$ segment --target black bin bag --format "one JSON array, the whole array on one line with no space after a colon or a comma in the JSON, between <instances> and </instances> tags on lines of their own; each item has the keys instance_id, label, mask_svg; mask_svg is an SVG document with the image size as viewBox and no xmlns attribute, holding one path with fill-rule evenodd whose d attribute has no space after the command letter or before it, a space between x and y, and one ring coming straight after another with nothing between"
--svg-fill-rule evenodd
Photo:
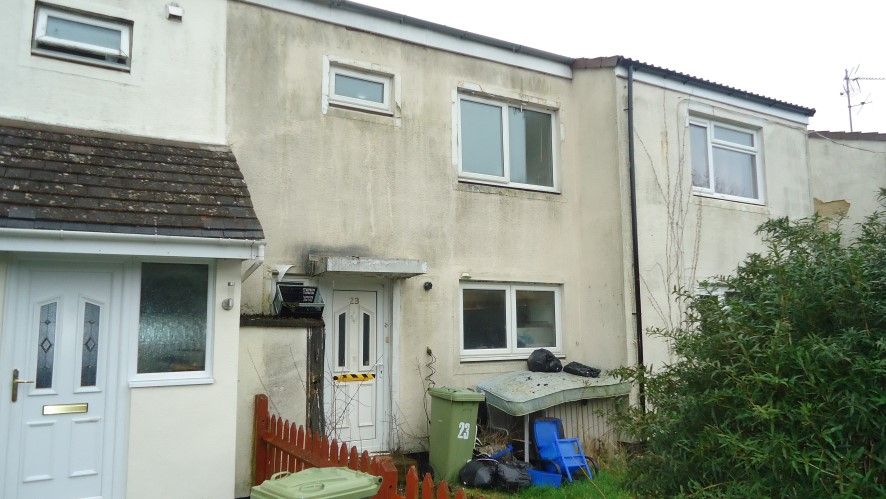
<instances>
[{"instance_id":1,"label":"black bin bag","mask_svg":"<svg viewBox=\"0 0 886 499\"><path fill-rule=\"evenodd\" d=\"M575 375L586 377L597 378L601 373L600 369L592 367L576 362L571 362L563 368L564 372Z\"/></svg>"},{"instance_id":2,"label":"black bin bag","mask_svg":"<svg viewBox=\"0 0 886 499\"><path fill-rule=\"evenodd\" d=\"M527 361L529 371L536 372L559 372L563 369L561 363L552 352L546 349L537 349L531 353Z\"/></svg>"},{"instance_id":3,"label":"black bin bag","mask_svg":"<svg viewBox=\"0 0 886 499\"><path fill-rule=\"evenodd\" d=\"M470 461L463 466L458 475L459 481L464 487L492 489L495 483L496 468L497 462L493 460L475 460Z\"/></svg>"}]
</instances>

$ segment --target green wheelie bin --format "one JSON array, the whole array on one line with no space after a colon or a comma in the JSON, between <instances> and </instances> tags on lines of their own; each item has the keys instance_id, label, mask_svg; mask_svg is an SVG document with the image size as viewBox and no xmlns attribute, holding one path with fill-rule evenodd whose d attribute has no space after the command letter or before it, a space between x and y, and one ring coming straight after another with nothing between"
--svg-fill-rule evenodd
<instances>
[{"instance_id":1,"label":"green wheelie bin","mask_svg":"<svg viewBox=\"0 0 886 499\"><path fill-rule=\"evenodd\" d=\"M328 468L311 468L295 473L280 472L276 474L261 484L253 487L250 498L256 499L362 499L374 496L380 487L381 478L361 472L338 467Z\"/></svg>"},{"instance_id":2,"label":"green wheelie bin","mask_svg":"<svg viewBox=\"0 0 886 499\"><path fill-rule=\"evenodd\" d=\"M477 430L476 426L479 403L485 400L484 394L468 389L441 387L430 389L431 403L430 448L430 463L433 468L435 480L457 481L458 472L472 457Z\"/></svg>"}]
</instances>

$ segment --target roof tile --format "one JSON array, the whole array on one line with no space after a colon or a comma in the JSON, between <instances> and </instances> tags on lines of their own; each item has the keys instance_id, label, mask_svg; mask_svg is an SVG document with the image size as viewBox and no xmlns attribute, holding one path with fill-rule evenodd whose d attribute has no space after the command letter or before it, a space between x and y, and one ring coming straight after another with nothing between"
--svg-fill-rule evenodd
<instances>
[{"instance_id":1,"label":"roof tile","mask_svg":"<svg viewBox=\"0 0 886 499\"><path fill-rule=\"evenodd\" d=\"M141 139L96 137L87 133L60 133L25 124L18 126L0 126L0 227L30 228L49 230L69 230L263 240L262 229L253 209L249 193L233 154L224 146L196 146L188 144L160 144Z\"/></svg>"}]
</instances>

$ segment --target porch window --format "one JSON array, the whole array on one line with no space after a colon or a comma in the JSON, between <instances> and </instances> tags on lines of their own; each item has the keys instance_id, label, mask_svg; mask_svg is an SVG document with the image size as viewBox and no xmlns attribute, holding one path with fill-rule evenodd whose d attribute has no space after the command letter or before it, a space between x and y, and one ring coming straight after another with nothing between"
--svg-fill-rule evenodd
<instances>
[{"instance_id":1,"label":"porch window","mask_svg":"<svg viewBox=\"0 0 886 499\"><path fill-rule=\"evenodd\" d=\"M561 353L560 298L560 286L464 282L461 287L462 360L489 360L513 358L523 358L536 348L546 348L556 353Z\"/></svg>"},{"instance_id":2,"label":"porch window","mask_svg":"<svg viewBox=\"0 0 886 499\"><path fill-rule=\"evenodd\" d=\"M209 268L206 264L141 263L141 289L137 365L137 374L179 373L201 373L207 371Z\"/></svg>"},{"instance_id":3,"label":"porch window","mask_svg":"<svg viewBox=\"0 0 886 499\"><path fill-rule=\"evenodd\" d=\"M520 104L507 103L468 95L459 95L459 118L458 142L459 148L459 173L462 180L475 181L536 190L557 191L554 136L555 116L552 111Z\"/></svg>"},{"instance_id":4,"label":"porch window","mask_svg":"<svg viewBox=\"0 0 886 499\"><path fill-rule=\"evenodd\" d=\"M762 175L757 131L711 121L692 118L689 125L689 134L691 158L693 191L697 194L726 199L758 203L762 203Z\"/></svg>"}]
</instances>

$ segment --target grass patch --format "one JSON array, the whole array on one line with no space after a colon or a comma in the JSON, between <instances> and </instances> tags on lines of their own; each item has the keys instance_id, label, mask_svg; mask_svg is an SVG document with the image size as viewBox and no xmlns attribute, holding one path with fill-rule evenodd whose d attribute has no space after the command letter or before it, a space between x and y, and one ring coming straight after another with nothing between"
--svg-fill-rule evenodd
<instances>
[{"instance_id":1,"label":"grass patch","mask_svg":"<svg viewBox=\"0 0 886 499\"><path fill-rule=\"evenodd\" d=\"M530 487L513 494L476 489L465 489L466 495L468 499L504 499L513 497L523 499L583 499L587 498L602 499L629 499L634 498L622 485L625 474L623 463L619 463L600 471L593 480L577 480L571 483L567 483L559 488L541 487Z\"/></svg>"}]
</instances>

